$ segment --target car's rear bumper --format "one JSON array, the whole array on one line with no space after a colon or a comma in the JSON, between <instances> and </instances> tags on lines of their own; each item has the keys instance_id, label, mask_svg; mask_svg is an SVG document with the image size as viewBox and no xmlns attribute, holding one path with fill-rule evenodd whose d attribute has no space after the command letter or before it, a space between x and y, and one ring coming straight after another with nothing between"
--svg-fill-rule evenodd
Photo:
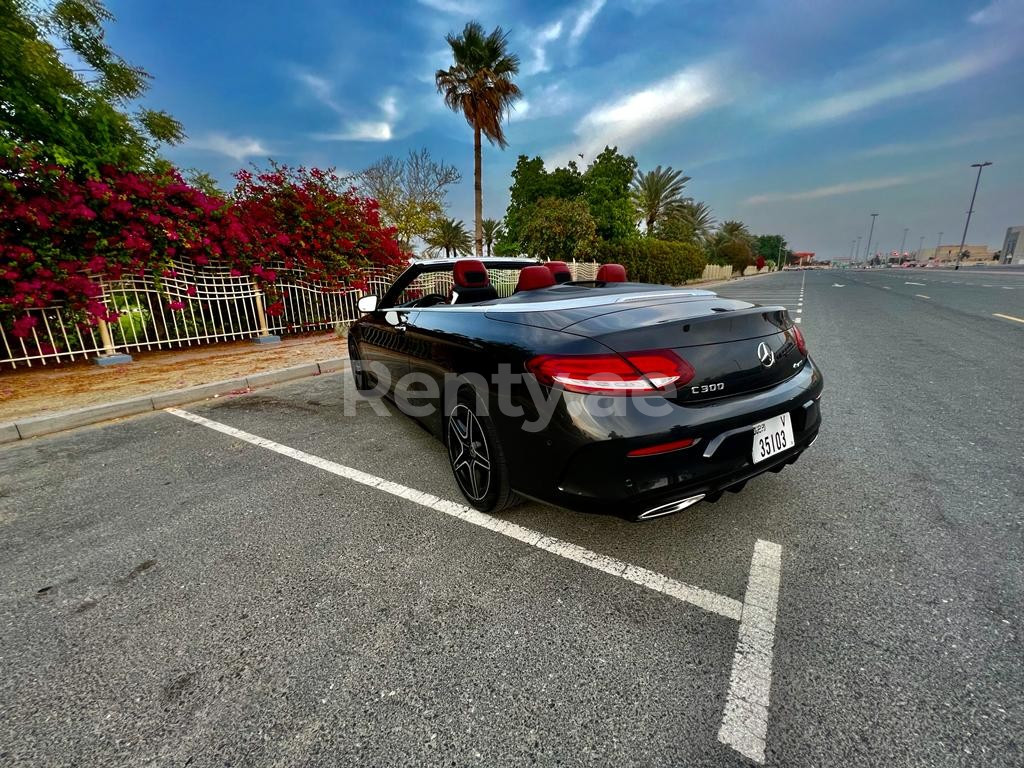
<instances>
[{"instance_id":1,"label":"car's rear bumper","mask_svg":"<svg viewBox=\"0 0 1024 768\"><path fill-rule=\"evenodd\" d=\"M631 405L611 415L601 415L583 395L564 415L572 421L545 432L546 442L532 453L532 472L512 471L513 487L526 495L573 510L635 518L670 503L701 495L713 501L725 490L738 490L750 479L767 471L777 471L796 460L817 436L821 421L820 402L823 381L820 373L811 361L794 377L773 388L748 395L707 402L698 406L675 406L667 416L650 417ZM757 464L752 463L753 425L784 413L791 414L795 443L791 448ZM627 457L630 450L686 438L697 440L691 447L653 456ZM545 459L561 455L561 461Z\"/></svg>"}]
</instances>

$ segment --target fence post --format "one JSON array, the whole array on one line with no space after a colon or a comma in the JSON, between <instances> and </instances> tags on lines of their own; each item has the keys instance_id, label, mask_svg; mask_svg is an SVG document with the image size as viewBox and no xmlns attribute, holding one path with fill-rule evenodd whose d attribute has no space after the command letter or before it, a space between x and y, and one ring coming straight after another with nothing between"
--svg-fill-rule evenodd
<instances>
[{"instance_id":1,"label":"fence post","mask_svg":"<svg viewBox=\"0 0 1024 768\"><path fill-rule=\"evenodd\" d=\"M133 359L131 355L126 353L118 353L115 348L110 330L109 325L105 319L99 317L98 326L103 350L98 356L93 359L96 364L102 366L109 366L130 363ZM104 290L104 300L107 294Z\"/></svg>"},{"instance_id":2,"label":"fence post","mask_svg":"<svg viewBox=\"0 0 1024 768\"><path fill-rule=\"evenodd\" d=\"M281 341L280 336L270 334L265 308L264 294L253 280L254 295L257 314L260 331L260 335L254 339L254 343L261 344L277 343Z\"/></svg>"}]
</instances>

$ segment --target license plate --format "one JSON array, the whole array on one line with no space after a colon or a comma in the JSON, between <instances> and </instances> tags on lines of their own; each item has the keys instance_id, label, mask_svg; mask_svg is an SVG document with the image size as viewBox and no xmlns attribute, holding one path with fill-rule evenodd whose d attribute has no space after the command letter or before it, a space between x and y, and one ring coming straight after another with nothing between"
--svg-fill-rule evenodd
<instances>
[{"instance_id":1,"label":"license plate","mask_svg":"<svg viewBox=\"0 0 1024 768\"><path fill-rule=\"evenodd\" d=\"M788 449L794 446L794 439L790 415L788 413L760 422L754 426L754 431L752 454L752 462L756 464Z\"/></svg>"}]
</instances>

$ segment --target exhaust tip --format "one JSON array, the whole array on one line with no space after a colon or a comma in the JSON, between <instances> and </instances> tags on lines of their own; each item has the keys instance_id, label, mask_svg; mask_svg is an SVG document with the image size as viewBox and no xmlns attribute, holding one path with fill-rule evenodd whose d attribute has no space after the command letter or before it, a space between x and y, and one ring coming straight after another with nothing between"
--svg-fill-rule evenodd
<instances>
[{"instance_id":1,"label":"exhaust tip","mask_svg":"<svg viewBox=\"0 0 1024 768\"><path fill-rule=\"evenodd\" d=\"M706 494L700 494L675 501L653 508L641 513L636 520L647 520L675 513L683 510L695 504L704 499Z\"/></svg>"}]
</instances>

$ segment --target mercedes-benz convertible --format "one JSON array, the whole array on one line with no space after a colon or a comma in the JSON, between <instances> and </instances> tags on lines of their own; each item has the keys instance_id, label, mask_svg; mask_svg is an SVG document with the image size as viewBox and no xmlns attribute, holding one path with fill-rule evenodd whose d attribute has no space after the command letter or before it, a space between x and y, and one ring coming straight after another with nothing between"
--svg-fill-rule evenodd
<instances>
[{"instance_id":1,"label":"mercedes-benz convertible","mask_svg":"<svg viewBox=\"0 0 1024 768\"><path fill-rule=\"evenodd\" d=\"M388 396L443 442L460 491L475 509L496 513L524 497L578 511L614 514L634 521L661 517L742 489L752 477L793 464L818 436L823 377L810 357L801 331L783 307L758 305L721 297L710 291L630 282L622 265L604 264L592 280L575 280L565 263L516 258L415 260L381 296L365 295L358 303L363 316L353 324L347 343L358 390Z\"/></svg>"}]
</instances>

